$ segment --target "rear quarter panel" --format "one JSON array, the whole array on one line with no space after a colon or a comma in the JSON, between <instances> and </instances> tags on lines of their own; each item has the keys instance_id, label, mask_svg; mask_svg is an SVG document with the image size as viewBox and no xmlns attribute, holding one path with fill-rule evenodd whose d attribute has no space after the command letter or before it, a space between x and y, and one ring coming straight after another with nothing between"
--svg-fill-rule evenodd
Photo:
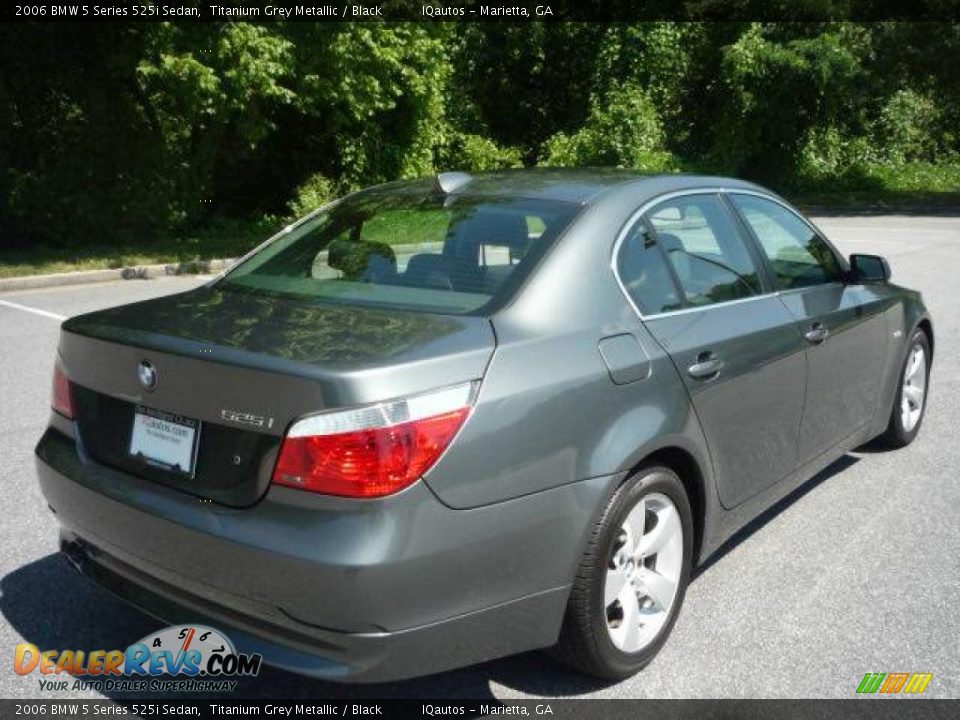
<instances>
[{"instance_id":1,"label":"rear quarter panel","mask_svg":"<svg viewBox=\"0 0 960 720\"><path fill-rule=\"evenodd\" d=\"M700 428L672 362L627 303L609 267L615 237L636 206L628 201L586 210L542 262L513 302L492 318L498 342L473 413L448 452L428 474L425 480L443 502L454 508L477 507L586 479L630 470L644 457L662 447L681 447L696 459L706 477L710 477L710 464ZM614 384L597 347L600 339L624 333L634 334L650 360L650 373L645 379L621 385Z\"/></svg>"}]
</instances>

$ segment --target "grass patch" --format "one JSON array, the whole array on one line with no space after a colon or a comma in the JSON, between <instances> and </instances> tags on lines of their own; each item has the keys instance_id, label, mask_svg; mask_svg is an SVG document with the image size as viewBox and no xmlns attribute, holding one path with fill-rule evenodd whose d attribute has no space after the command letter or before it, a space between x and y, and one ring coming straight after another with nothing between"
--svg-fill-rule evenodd
<instances>
[{"instance_id":1,"label":"grass patch","mask_svg":"<svg viewBox=\"0 0 960 720\"><path fill-rule=\"evenodd\" d=\"M388 210L374 216L363 223L361 234L363 240L371 242L379 242L391 245L398 245L443 242L445 238L451 215L449 210L439 209L404 209Z\"/></svg>"},{"instance_id":2,"label":"grass patch","mask_svg":"<svg viewBox=\"0 0 960 720\"><path fill-rule=\"evenodd\" d=\"M887 190L894 192L947 193L960 193L960 163L935 165L927 163L909 163L904 165L894 167L881 165L870 168L870 175L874 178Z\"/></svg>"},{"instance_id":3,"label":"grass patch","mask_svg":"<svg viewBox=\"0 0 960 720\"><path fill-rule=\"evenodd\" d=\"M881 165L856 165L838 177L819 179L806 179L800 182L796 191L789 194L798 203L842 210L856 207L897 209L924 208L960 208L960 163L931 164L927 163L907 163L899 166Z\"/></svg>"},{"instance_id":4,"label":"grass patch","mask_svg":"<svg viewBox=\"0 0 960 720\"><path fill-rule=\"evenodd\" d=\"M177 238L135 245L92 245L80 247L57 247L42 245L27 249L0 251L0 278L42 274L127 267L137 265L183 262L241 256L281 228L283 223L274 217L260 217L246 220L217 218L204 228Z\"/></svg>"},{"instance_id":5,"label":"grass patch","mask_svg":"<svg viewBox=\"0 0 960 720\"><path fill-rule=\"evenodd\" d=\"M282 228L285 223L277 217L266 216L247 219L216 218L207 225L183 236L163 241L125 245L94 244L77 247L59 247L40 245L28 249L0 251L0 278L156 264L240 257ZM446 233L450 213L443 210L429 211L398 210L381 214L363 226L364 240L396 244L442 242Z\"/></svg>"}]
</instances>

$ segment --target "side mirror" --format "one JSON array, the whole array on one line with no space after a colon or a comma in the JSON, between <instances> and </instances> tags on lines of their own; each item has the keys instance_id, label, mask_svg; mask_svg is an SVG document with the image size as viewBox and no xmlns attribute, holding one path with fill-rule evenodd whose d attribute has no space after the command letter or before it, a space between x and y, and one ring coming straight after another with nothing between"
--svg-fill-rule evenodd
<instances>
[{"instance_id":1,"label":"side mirror","mask_svg":"<svg viewBox=\"0 0 960 720\"><path fill-rule=\"evenodd\" d=\"M890 279L891 271L888 263L883 256L863 254L852 254L850 258L850 274L852 282L885 282Z\"/></svg>"}]
</instances>

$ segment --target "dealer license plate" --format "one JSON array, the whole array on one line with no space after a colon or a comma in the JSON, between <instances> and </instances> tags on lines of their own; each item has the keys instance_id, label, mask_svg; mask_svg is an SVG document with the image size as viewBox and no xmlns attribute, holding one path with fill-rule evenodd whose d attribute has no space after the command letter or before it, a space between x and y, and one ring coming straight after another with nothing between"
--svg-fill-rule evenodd
<instances>
[{"instance_id":1,"label":"dealer license plate","mask_svg":"<svg viewBox=\"0 0 960 720\"><path fill-rule=\"evenodd\" d=\"M134 417L129 453L151 465L190 476L194 475L200 426L199 421L137 405Z\"/></svg>"}]
</instances>

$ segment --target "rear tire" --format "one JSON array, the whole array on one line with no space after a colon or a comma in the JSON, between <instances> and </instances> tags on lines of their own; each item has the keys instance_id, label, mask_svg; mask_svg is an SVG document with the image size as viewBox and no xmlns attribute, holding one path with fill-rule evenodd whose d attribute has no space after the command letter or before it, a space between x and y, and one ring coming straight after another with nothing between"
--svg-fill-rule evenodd
<instances>
[{"instance_id":1,"label":"rear tire","mask_svg":"<svg viewBox=\"0 0 960 720\"><path fill-rule=\"evenodd\" d=\"M916 437L920 429L925 412L929 390L931 356L929 339L923 329L916 329L911 339L907 355L898 377L898 382L887 427L883 434L878 437L878 443L882 446L893 449L908 446Z\"/></svg>"},{"instance_id":2,"label":"rear tire","mask_svg":"<svg viewBox=\"0 0 960 720\"><path fill-rule=\"evenodd\" d=\"M672 629L683 601L689 579L692 554L693 522L689 501L680 478L671 469L661 466L651 466L639 470L614 493L592 533L577 572L554 655L563 662L585 673L609 680L620 680L635 674L652 660L663 646Z\"/></svg>"}]
</instances>

